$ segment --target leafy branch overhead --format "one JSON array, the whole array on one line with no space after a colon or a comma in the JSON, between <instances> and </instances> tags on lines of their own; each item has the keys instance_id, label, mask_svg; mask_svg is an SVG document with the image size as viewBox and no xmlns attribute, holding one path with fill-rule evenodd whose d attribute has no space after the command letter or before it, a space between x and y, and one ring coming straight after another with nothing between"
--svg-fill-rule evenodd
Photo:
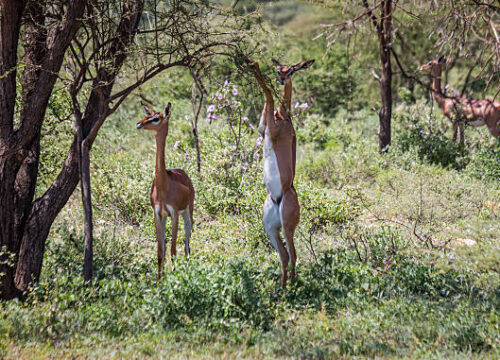
<instances>
[{"instance_id":1,"label":"leafy branch overhead","mask_svg":"<svg viewBox=\"0 0 500 360\"><path fill-rule=\"evenodd\" d=\"M393 39L391 49L394 56L398 58L398 67L411 81L419 80L415 73L417 64L422 64L429 56L443 55L453 60L450 68L458 61L463 61L474 55L475 59L470 68L464 87L469 86L480 79L486 77L486 89L494 85L495 92L500 91L500 86L494 81L499 77L500 67L500 8L495 0L478 1L480 0L462 1L447 0L443 1L392 1L393 10L391 14L394 20L392 32ZM354 36L358 33L370 32L370 22L378 37L382 30L381 22L386 18L378 10L385 1L375 1L363 0L362 2L348 1L341 3L328 0L316 1L331 8L341 10L345 15L338 21L321 25L322 30L316 37L325 37L327 49L331 49L337 42L341 36ZM475 76L470 76L474 70Z\"/></svg>"},{"instance_id":2,"label":"leafy branch overhead","mask_svg":"<svg viewBox=\"0 0 500 360\"><path fill-rule=\"evenodd\" d=\"M103 123L128 97L133 91L162 72L175 67L208 69L213 56L224 56L237 61L256 45L246 45L250 40L247 23L253 21L252 16L238 17L228 10L211 5L204 1L173 0L159 4L140 0L93 1L71 0L64 4L58 1L36 2L6 0L2 2L1 17L11 21L2 21L1 40L0 93L1 97L0 118L0 182L2 187L0 197L0 244L17 257L14 266L0 265L5 274L1 297L8 298L20 295L32 280L37 280L41 271L44 245L52 223L73 192L79 179L86 176L79 169L88 168L87 156ZM62 85L66 88L69 100L66 112L75 114L78 128L55 180L36 198L35 191L39 170L41 131L50 97L55 87ZM20 76L20 94L17 93L16 80Z\"/></svg>"}]
</instances>

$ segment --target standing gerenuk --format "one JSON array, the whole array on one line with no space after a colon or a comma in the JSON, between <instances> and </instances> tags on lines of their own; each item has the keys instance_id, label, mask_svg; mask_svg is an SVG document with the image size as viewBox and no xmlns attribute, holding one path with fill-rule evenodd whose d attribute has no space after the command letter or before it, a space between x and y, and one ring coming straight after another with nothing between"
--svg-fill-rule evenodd
<instances>
[{"instance_id":1,"label":"standing gerenuk","mask_svg":"<svg viewBox=\"0 0 500 360\"><path fill-rule=\"evenodd\" d=\"M313 64L314 60L302 62L292 66L283 66L273 59L273 63L276 67L280 81L284 88L280 104L276 112L274 112L274 102L271 91L267 86L261 73L258 63L248 60L248 65L254 72L255 76L265 95L266 100L259 123L259 132L264 137L263 157L263 175L268 194L264 204L263 213L263 224L272 244L279 254L282 265L282 286L286 287L287 277L287 268L290 261L291 280L295 278L296 254L293 240L295 231L300 219L300 209L295 188L293 182L295 174L296 154L296 137L290 114L292 89L292 75L297 71L308 68ZM280 229L283 229L285 245L280 237Z\"/></svg>"}]
</instances>

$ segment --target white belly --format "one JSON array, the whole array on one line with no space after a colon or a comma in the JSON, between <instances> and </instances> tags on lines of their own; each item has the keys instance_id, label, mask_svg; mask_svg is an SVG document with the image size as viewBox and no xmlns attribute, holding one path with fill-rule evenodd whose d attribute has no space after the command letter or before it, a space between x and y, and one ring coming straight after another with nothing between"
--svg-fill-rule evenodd
<instances>
[{"instance_id":1,"label":"white belly","mask_svg":"<svg viewBox=\"0 0 500 360\"><path fill-rule=\"evenodd\" d=\"M270 130L266 129L266 134L264 139L263 156L263 172L264 182L271 196L274 200L280 199L282 195L282 188L280 174L277 161L276 155L273 148L271 139L269 135L269 131Z\"/></svg>"},{"instance_id":2,"label":"white belly","mask_svg":"<svg viewBox=\"0 0 500 360\"><path fill-rule=\"evenodd\" d=\"M481 126L485 124L484 118L477 118L477 119L473 121L469 121L468 124L475 127Z\"/></svg>"}]
</instances>

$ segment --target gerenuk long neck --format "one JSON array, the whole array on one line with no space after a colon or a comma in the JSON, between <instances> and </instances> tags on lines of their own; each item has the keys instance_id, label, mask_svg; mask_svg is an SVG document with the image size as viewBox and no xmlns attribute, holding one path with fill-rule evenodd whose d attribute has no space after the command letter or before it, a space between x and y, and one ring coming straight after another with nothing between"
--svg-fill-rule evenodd
<instances>
[{"instance_id":1,"label":"gerenuk long neck","mask_svg":"<svg viewBox=\"0 0 500 360\"><path fill-rule=\"evenodd\" d=\"M441 66L439 66L432 70L433 77L432 88L432 93L433 97L442 109L443 106L445 101L445 97L442 91L441 84L441 79L442 71Z\"/></svg>"},{"instance_id":2,"label":"gerenuk long neck","mask_svg":"<svg viewBox=\"0 0 500 360\"><path fill-rule=\"evenodd\" d=\"M281 105L285 107L287 114L289 114L291 110L292 89L292 82L291 78L289 78L285 81L284 88L282 95L281 104Z\"/></svg>"},{"instance_id":3,"label":"gerenuk long neck","mask_svg":"<svg viewBox=\"0 0 500 360\"><path fill-rule=\"evenodd\" d=\"M162 183L161 190L166 190L166 186L168 185L168 180L166 171L165 160L165 147L166 143L167 131L160 131L156 133L156 153L155 176L155 182Z\"/></svg>"}]
</instances>

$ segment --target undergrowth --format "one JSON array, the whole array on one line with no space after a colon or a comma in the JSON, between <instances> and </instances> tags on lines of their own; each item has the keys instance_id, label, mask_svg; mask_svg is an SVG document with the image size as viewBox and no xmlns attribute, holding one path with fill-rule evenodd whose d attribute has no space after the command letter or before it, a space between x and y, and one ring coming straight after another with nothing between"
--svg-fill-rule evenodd
<instances>
[{"instance_id":1,"label":"undergrowth","mask_svg":"<svg viewBox=\"0 0 500 360\"><path fill-rule=\"evenodd\" d=\"M189 122L183 119L190 114L188 98L173 99L173 113L166 151L167 167L181 167L191 176L196 192L191 262L177 257L175 272L167 262L163 279L156 283L156 242L149 193L153 176L155 147L153 136L133 129L140 111L126 105L106 124L92 151L92 183L95 219L95 280L85 285L81 276L83 257L83 231L79 193L75 193L51 229L40 281L32 286L25 302L12 301L0 303L0 356L5 357L136 357L203 357L254 358L411 357L499 357L500 344L500 291L498 227L499 205L500 147L482 132L467 128L465 145L451 142L450 125L423 104L407 105L395 111L393 144L388 155L377 154L377 114L365 108L354 112L339 108L326 115L298 108L293 116L298 140L296 187L301 208L301 220L294 239L298 254L298 278L285 290L279 286L280 268L277 254L272 249L261 224L261 210L266 194L262 179L262 153L253 101L241 100L237 116L229 121L214 118L200 125L202 172L196 172L195 153ZM41 187L57 170L50 160L42 170ZM151 85L149 96L160 96L160 91ZM229 127L240 123L240 136ZM102 349L115 349L111 356ZM172 233L167 221L167 239ZM314 104L321 109L329 104ZM58 158L64 153L55 149Z\"/></svg>"}]
</instances>

